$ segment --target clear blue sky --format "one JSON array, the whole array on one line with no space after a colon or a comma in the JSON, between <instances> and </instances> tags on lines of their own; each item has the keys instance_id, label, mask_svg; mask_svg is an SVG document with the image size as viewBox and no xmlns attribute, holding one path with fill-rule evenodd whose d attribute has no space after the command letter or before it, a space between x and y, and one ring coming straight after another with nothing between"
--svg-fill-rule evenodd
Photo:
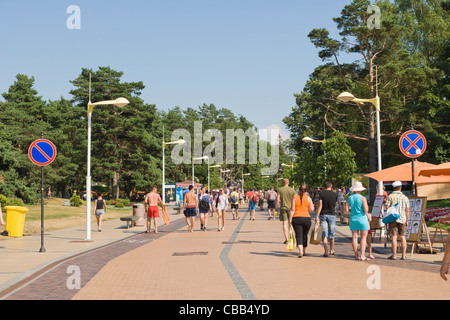
<instances>
[{"instance_id":1,"label":"clear blue sky","mask_svg":"<svg viewBox=\"0 0 450 320\"><path fill-rule=\"evenodd\" d=\"M260 129L275 124L283 128L282 119L289 114L295 103L293 94L301 91L311 72L322 62L307 35L313 28L324 27L336 36L337 31L332 18L339 16L341 9L352 0L222 0L106 1L102 0L88 1L81 0L25 1L0 0L0 93L6 92L18 73L35 76L35 87L44 100L55 100L61 97L70 98L69 91L72 87L70 81L77 77L83 67L96 69L100 66L109 66L116 70L124 72L123 81L143 81L146 87L141 96L146 103L155 104L158 109L166 110L175 106L196 108L200 105L213 103L219 108L224 107L243 115ZM70 5L78 5L81 11L81 30L69 30L65 24L70 15L66 11Z\"/></svg>"}]
</instances>

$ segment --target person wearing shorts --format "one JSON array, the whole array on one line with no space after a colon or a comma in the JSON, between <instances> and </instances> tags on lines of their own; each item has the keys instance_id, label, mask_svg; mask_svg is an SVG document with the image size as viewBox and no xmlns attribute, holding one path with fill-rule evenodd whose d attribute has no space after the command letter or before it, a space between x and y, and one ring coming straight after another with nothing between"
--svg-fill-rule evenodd
<instances>
[{"instance_id":1,"label":"person wearing shorts","mask_svg":"<svg viewBox=\"0 0 450 320\"><path fill-rule=\"evenodd\" d=\"M402 186L402 181L396 181L391 185L394 187L394 191L390 194L386 201L385 205L385 209L387 209L391 206L398 203L400 217L395 221L389 224L390 230L390 234L392 242L392 255L388 259L392 260L396 260L397 248L397 237L399 236L401 241L402 253L401 260L406 260L406 255L407 243L405 235L409 217L409 199L401 192Z\"/></svg>"},{"instance_id":2,"label":"person wearing shorts","mask_svg":"<svg viewBox=\"0 0 450 320\"><path fill-rule=\"evenodd\" d=\"M268 206L268 210L269 216L268 220L274 219L275 221L275 214L274 216L275 209L276 205L275 207L277 197L277 193L274 191L274 187L271 187L267 193L266 198L267 196Z\"/></svg>"},{"instance_id":3,"label":"person wearing shorts","mask_svg":"<svg viewBox=\"0 0 450 320\"><path fill-rule=\"evenodd\" d=\"M250 190L248 193L249 205L248 210L250 213L249 221L250 220L254 220L254 216L255 216L257 202L256 200L257 194L254 190Z\"/></svg>"},{"instance_id":4,"label":"person wearing shorts","mask_svg":"<svg viewBox=\"0 0 450 320\"><path fill-rule=\"evenodd\" d=\"M289 235L289 226L290 228L289 215L291 210L292 204L292 200L296 194L295 190L289 186L289 180L285 178L283 181L283 187L278 188L278 194L277 201L275 205L276 209L280 203L279 218L282 223L282 227L285 240L284 244L287 244Z\"/></svg>"},{"instance_id":5,"label":"person wearing shorts","mask_svg":"<svg viewBox=\"0 0 450 320\"><path fill-rule=\"evenodd\" d=\"M335 209L337 202L338 197L336 192L332 191L332 182L329 180L325 180L323 185L324 189L319 196L319 201L316 214L315 222L320 224L323 230L322 235L322 239L324 251L324 256L328 257L329 254L334 255L334 243L336 223L335 214Z\"/></svg>"},{"instance_id":6,"label":"person wearing shorts","mask_svg":"<svg viewBox=\"0 0 450 320\"><path fill-rule=\"evenodd\" d=\"M230 201L233 220L239 219L239 215L238 211L239 207L239 193L237 192L237 188L234 188L232 193L230 195Z\"/></svg>"},{"instance_id":7,"label":"person wearing shorts","mask_svg":"<svg viewBox=\"0 0 450 320\"><path fill-rule=\"evenodd\" d=\"M188 232L193 232L195 217L197 214L198 205L199 203L198 198L194 193L194 189L193 185L189 185L189 192L185 194L184 200L184 204L186 221L188 228Z\"/></svg>"},{"instance_id":8,"label":"person wearing shorts","mask_svg":"<svg viewBox=\"0 0 450 320\"><path fill-rule=\"evenodd\" d=\"M106 207L106 203L104 199L103 200L101 195L99 195L94 204L95 211L95 215L97 220L98 232L101 232L102 220L105 213Z\"/></svg>"},{"instance_id":9,"label":"person wearing shorts","mask_svg":"<svg viewBox=\"0 0 450 320\"><path fill-rule=\"evenodd\" d=\"M218 231L224 231L225 219L225 215L228 208L228 197L222 188L221 190L220 188L219 195L217 201L218 222Z\"/></svg>"},{"instance_id":10,"label":"person wearing shorts","mask_svg":"<svg viewBox=\"0 0 450 320\"><path fill-rule=\"evenodd\" d=\"M147 233L150 233L151 229L151 222L153 218L154 224L154 232L157 233L157 218L159 218L159 209L158 204L164 205L163 204L163 203L160 196L157 192L157 188L153 187L152 189L151 187L151 192L146 195L144 201L145 205L148 206L147 209Z\"/></svg>"},{"instance_id":11,"label":"person wearing shorts","mask_svg":"<svg viewBox=\"0 0 450 320\"><path fill-rule=\"evenodd\" d=\"M201 190L201 194L198 195L199 203L199 213L200 217L201 231L206 231L208 214L212 207L211 204L211 200L210 195L206 192L206 188L202 186ZM202 203L208 203L208 208L205 208L201 206L202 200L205 201Z\"/></svg>"}]
</instances>

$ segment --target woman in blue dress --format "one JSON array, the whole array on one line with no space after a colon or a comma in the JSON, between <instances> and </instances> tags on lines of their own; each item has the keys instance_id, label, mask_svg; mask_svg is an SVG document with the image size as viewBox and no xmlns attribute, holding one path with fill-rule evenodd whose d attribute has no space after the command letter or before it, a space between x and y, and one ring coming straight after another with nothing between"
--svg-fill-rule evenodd
<instances>
[{"instance_id":1,"label":"woman in blue dress","mask_svg":"<svg viewBox=\"0 0 450 320\"><path fill-rule=\"evenodd\" d=\"M352 245L356 260L368 260L365 256L365 251L368 232L370 228L369 223L371 219L371 215L368 213L369 209L367 199L360 193L367 189L365 189L360 181L356 181L350 189L353 193L348 199L345 210L347 214L351 210L349 225L350 229L352 233ZM359 233L361 238L360 243L360 255L358 255L358 235Z\"/></svg>"}]
</instances>

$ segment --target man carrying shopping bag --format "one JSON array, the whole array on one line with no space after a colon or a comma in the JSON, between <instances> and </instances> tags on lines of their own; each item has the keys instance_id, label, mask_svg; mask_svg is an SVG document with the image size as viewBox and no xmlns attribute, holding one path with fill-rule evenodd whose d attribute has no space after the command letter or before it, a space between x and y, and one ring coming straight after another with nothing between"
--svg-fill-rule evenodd
<instances>
[{"instance_id":1,"label":"man carrying shopping bag","mask_svg":"<svg viewBox=\"0 0 450 320\"><path fill-rule=\"evenodd\" d=\"M398 205L398 209L399 218L389 224L391 240L392 240L392 255L388 259L392 260L396 260L397 246L397 236L400 236L401 242L402 252L402 256L401 260L405 260L406 258L407 243L405 235L408 221L409 217L409 201L407 197L401 192L402 186L402 181L396 181L391 185L394 187L394 191L389 196L385 204L385 209L387 210L394 205Z\"/></svg>"}]
</instances>

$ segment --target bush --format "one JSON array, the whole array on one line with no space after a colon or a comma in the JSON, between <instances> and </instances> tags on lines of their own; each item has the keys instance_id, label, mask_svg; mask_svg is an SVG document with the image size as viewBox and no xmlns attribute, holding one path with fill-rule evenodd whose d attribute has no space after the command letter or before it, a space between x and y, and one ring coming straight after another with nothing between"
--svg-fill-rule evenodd
<instances>
[{"instance_id":1,"label":"bush","mask_svg":"<svg viewBox=\"0 0 450 320\"><path fill-rule=\"evenodd\" d=\"M115 205L116 208L124 208L124 204L121 202L117 203Z\"/></svg>"},{"instance_id":2,"label":"bush","mask_svg":"<svg viewBox=\"0 0 450 320\"><path fill-rule=\"evenodd\" d=\"M0 201L1 207L5 207L6 205L7 199L4 195L0 195Z\"/></svg>"},{"instance_id":3,"label":"bush","mask_svg":"<svg viewBox=\"0 0 450 320\"><path fill-rule=\"evenodd\" d=\"M119 199L120 203L121 203L125 206L130 206L130 201L127 199Z\"/></svg>"},{"instance_id":4,"label":"bush","mask_svg":"<svg viewBox=\"0 0 450 320\"><path fill-rule=\"evenodd\" d=\"M81 200L80 196L76 195L74 195L70 198L70 202L71 206L79 207L80 206L83 204L83 200Z\"/></svg>"},{"instance_id":5,"label":"bush","mask_svg":"<svg viewBox=\"0 0 450 320\"><path fill-rule=\"evenodd\" d=\"M24 203L22 199L18 198L8 198L7 197L5 206L24 206Z\"/></svg>"}]
</instances>

